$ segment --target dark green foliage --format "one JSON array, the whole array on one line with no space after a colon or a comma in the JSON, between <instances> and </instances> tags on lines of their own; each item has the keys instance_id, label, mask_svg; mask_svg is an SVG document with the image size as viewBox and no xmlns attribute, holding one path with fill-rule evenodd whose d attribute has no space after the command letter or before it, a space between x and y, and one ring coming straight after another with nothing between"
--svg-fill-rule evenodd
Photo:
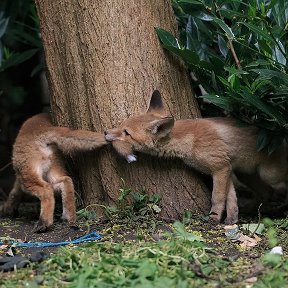
<instances>
[{"instance_id":1,"label":"dark green foliage","mask_svg":"<svg viewBox=\"0 0 288 288\"><path fill-rule=\"evenodd\" d=\"M0 131L0 147L3 152L0 158L0 165L3 166L9 161L10 147L14 140L20 124L29 116L41 111L43 99L41 96L41 81L39 72L43 67L42 46L39 29L38 17L37 17L35 4L33 0L15 0L11 1L3 0L0 3Z\"/></svg>"},{"instance_id":2,"label":"dark green foliage","mask_svg":"<svg viewBox=\"0 0 288 288\"><path fill-rule=\"evenodd\" d=\"M5 0L0 7L0 73L11 67L14 67L28 60L40 50L42 46L39 30L39 24L35 6L33 1L29 0L23 1L13 1L13 4Z\"/></svg>"},{"instance_id":3,"label":"dark green foliage","mask_svg":"<svg viewBox=\"0 0 288 288\"><path fill-rule=\"evenodd\" d=\"M287 135L287 127L288 116L286 112L288 101L287 48L288 40L287 36L288 22L288 2L284 0L274 1L249 0L242 1L234 0L230 1L188 0L173 0L173 6L178 20L180 35L178 40L168 32L160 28L155 29L164 48L181 57L197 78L197 84L201 84L208 94L200 96L207 102L212 103L223 110L228 114L233 116L248 124L252 124L261 127L261 132L258 143L259 150L267 146L270 153Z\"/></svg>"}]
</instances>

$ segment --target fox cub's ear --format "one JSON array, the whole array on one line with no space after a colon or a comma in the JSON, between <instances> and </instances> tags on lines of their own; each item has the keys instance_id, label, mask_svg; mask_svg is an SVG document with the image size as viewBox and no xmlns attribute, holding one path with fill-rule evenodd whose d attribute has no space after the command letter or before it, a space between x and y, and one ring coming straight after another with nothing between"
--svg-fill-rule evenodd
<instances>
[{"instance_id":1,"label":"fox cub's ear","mask_svg":"<svg viewBox=\"0 0 288 288\"><path fill-rule=\"evenodd\" d=\"M152 94L149 107L147 112L151 112L155 110L162 110L163 108L163 104L161 95L159 91L158 90L154 90L153 94Z\"/></svg>"},{"instance_id":2,"label":"fox cub's ear","mask_svg":"<svg viewBox=\"0 0 288 288\"><path fill-rule=\"evenodd\" d=\"M172 117L167 117L156 120L155 120L150 123L150 125L149 129L153 135L154 135L159 139L164 137L168 135L173 127L174 125L174 118Z\"/></svg>"}]
</instances>

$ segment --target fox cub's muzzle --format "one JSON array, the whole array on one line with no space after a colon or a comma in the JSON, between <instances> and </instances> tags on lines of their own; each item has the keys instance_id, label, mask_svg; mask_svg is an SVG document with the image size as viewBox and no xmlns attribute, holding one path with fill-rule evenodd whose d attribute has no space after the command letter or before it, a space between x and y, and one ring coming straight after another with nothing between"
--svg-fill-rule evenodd
<instances>
[{"instance_id":1,"label":"fox cub's muzzle","mask_svg":"<svg viewBox=\"0 0 288 288\"><path fill-rule=\"evenodd\" d=\"M116 132L117 131L112 131L116 129L108 129L104 131L105 139L105 140L110 142L115 140L119 137Z\"/></svg>"}]
</instances>

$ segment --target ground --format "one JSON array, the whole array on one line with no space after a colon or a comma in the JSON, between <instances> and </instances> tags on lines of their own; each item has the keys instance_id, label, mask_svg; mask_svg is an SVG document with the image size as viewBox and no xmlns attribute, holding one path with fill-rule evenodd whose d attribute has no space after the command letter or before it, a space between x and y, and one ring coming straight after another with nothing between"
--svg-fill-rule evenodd
<instances>
[{"instance_id":1,"label":"ground","mask_svg":"<svg viewBox=\"0 0 288 288\"><path fill-rule=\"evenodd\" d=\"M73 239L93 231L101 234L102 238L98 241L62 247L41 248L22 248L15 251L15 255L23 255L29 257L33 251L40 250L50 254L48 259L39 264L32 263L29 267L10 272L0 272L0 287L124 287L255 287L288 287L288 259L284 256L268 254L272 246L281 245L287 255L287 242L286 237L288 222L286 218L260 221L265 223L265 229L260 233L256 245L249 248L239 241L233 242L225 234L224 224L212 225L205 221L204 215L193 215L187 212L183 220L169 223L157 218L157 205L146 202L135 210L135 206L124 207L121 203L121 209L108 209L107 217L98 219L95 213L84 209L79 211L79 230L71 229L58 219L59 213L56 213L55 225L52 230L45 233L38 234L32 233L39 211L38 203L29 203L23 206L17 219L1 219L0 239L16 239L29 242L37 241L61 241ZM258 218L250 219L241 218L241 222L257 224ZM0 255L6 253L7 249L2 248Z\"/></svg>"}]
</instances>

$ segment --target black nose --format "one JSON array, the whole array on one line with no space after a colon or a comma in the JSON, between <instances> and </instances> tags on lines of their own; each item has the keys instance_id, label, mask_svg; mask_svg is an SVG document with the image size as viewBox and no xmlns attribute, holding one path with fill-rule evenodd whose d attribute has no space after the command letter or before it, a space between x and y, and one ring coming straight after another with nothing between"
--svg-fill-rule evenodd
<instances>
[{"instance_id":1,"label":"black nose","mask_svg":"<svg viewBox=\"0 0 288 288\"><path fill-rule=\"evenodd\" d=\"M104 134L105 136L109 133L108 132L107 130L104 130Z\"/></svg>"}]
</instances>

